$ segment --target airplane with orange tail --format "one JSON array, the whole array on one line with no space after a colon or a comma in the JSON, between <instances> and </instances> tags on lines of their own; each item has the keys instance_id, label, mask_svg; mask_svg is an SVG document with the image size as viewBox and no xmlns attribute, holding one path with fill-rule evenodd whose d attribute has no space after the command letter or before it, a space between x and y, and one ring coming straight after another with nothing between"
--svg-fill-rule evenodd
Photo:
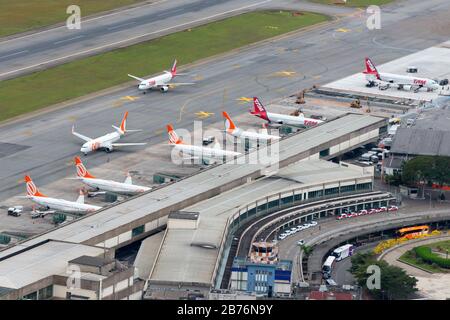
<instances>
[{"instance_id":1,"label":"airplane with orange tail","mask_svg":"<svg viewBox=\"0 0 450 320\"><path fill-rule=\"evenodd\" d=\"M177 60L175 60L172 67L170 71L166 71L162 74L148 79L144 79L130 74L128 76L135 79L139 81L138 89L142 91L144 95L148 90L154 89L158 89L162 92L167 92L169 88L177 86L186 85L192 85L196 83L185 83L169 82L177 76L185 74L177 73Z\"/></svg>"},{"instance_id":2,"label":"airplane with orange tail","mask_svg":"<svg viewBox=\"0 0 450 320\"><path fill-rule=\"evenodd\" d=\"M92 175L86 168L78 156L74 158L76 167L77 174L77 178L73 178L79 180L88 186L97 190L101 190L117 194L128 195L135 195L149 190L152 188L132 184L132 178L128 175L126 179L123 183L110 180L99 179Z\"/></svg>"},{"instance_id":3,"label":"airplane with orange tail","mask_svg":"<svg viewBox=\"0 0 450 320\"><path fill-rule=\"evenodd\" d=\"M175 149L184 154L187 154L191 156L189 159L197 159L206 160L211 163L217 160L221 160L241 155L241 153L233 151L225 150L220 148L219 144L217 144L212 148L201 146L191 145L187 144L180 138L178 137L171 124L167 125L167 130L169 137L169 145L172 145Z\"/></svg>"},{"instance_id":4,"label":"airplane with orange tail","mask_svg":"<svg viewBox=\"0 0 450 320\"><path fill-rule=\"evenodd\" d=\"M116 131L94 139L88 137L76 132L74 126L72 128L72 134L85 141L80 150L85 156L90 152L98 150L103 150L108 153L113 151L113 149L117 147L146 145L146 143L115 143L124 135L128 132L137 132L142 130L130 130L126 129L126 122L128 115L128 110L124 116L121 122L120 127L112 126Z\"/></svg>"},{"instance_id":5,"label":"airplane with orange tail","mask_svg":"<svg viewBox=\"0 0 450 320\"><path fill-rule=\"evenodd\" d=\"M27 194L25 197L38 204L46 208L61 212L79 214L94 212L102 208L102 207L93 205L85 204L84 201L84 196L81 192L76 202L53 198L47 196L41 193L32 180L27 174L25 178Z\"/></svg>"},{"instance_id":6,"label":"airplane with orange tail","mask_svg":"<svg viewBox=\"0 0 450 320\"><path fill-rule=\"evenodd\" d=\"M287 125L297 127L309 127L317 125L323 122L322 120L313 119L304 117L303 112L298 116L287 115L283 114L273 113L267 111L261 102L257 97L253 97L253 110L250 110L250 114L254 115L262 119L267 121L271 125Z\"/></svg>"},{"instance_id":7,"label":"airplane with orange tail","mask_svg":"<svg viewBox=\"0 0 450 320\"><path fill-rule=\"evenodd\" d=\"M249 131L245 131L237 127L232 120L228 113L224 111L222 114L225 119L225 122L226 132L231 135L238 138L244 139L266 141L276 140L280 139L280 136L271 135L266 133L261 133Z\"/></svg>"}]
</instances>

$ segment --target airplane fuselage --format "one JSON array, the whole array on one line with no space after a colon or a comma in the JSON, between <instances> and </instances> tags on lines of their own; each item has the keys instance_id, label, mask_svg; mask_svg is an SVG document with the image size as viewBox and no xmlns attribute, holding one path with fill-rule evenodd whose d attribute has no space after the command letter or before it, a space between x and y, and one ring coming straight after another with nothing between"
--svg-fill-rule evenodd
<instances>
[{"instance_id":1,"label":"airplane fuselage","mask_svg":"<svg viewBox=\"0 0 450 320\"><path fill-rule=\"evenodd\" d=\"M398 85L407 85L413 87L422 87L434 90L439 88L439 84L435 80L424 78L420 78L402 75L387 73L379 73L379 79L376 79L376 76L371 74L367 74L366 77L368 81L374 81L378 80L383 82L390 83Z\"/></svg>"},{"instance_id":2,"label":"airplane fuselage","mask_svg":"<svg viewBox=\"0 0 450 320\"><path fill-rule=\"evenodd\" d=\"M121 138L121 134L118 132L112 132L102 136L94 139L83 144L83 145L80 150L82 153L86 154L90 152L95 151L99 149L104 149L108 152L109 152L113 150L113 148L112 144L117 141Z\"/></svg>"},{"instance_id":3,"label":"airplane fuselage","mask_svg":"<svg viewBox=\"0 0 450 320\"><path fill-rule=\"evenodd\" d=\"M221 159L224 157L232 157L240 155L242 153L231 151L225 150L217 148L211 148L199 146L182 144L174 144L175 149L184 153L188 154L192 156L197 156L200 158L208 158Z\"/></svg>"},{"instance_id":4,"label":"airplane fuselage","mask_svg":"<svg viewBox=\"0 0 450 320\"><path fill-rule=\"evenodd\" d=\"M273 140L277 140L281 138L278 136L260 133L256 132L248 131L244 131L238 128L235 129L231 131L229 130L226 132L235 137L243 139L256 140L262 140L266 141Z\"/></svg>"},{"instance_id":5,"label":"airplane fuselage","mask_svg":"<svg viewBox=\"0 0 450 320\"><path fill-rule=\"evenodd\" d=\"M165 73L158 76L156 76L152 78L141 81L137 88L140 90L148 90L154 88L159 88L163 87L165 91L169 88L165 85L170 82L173 78L172 74L170 73Z\"/></svg>"},{"instance_id":6,"label":"airplane fuselage","mask_svg":"<svg viewBox=\"0 0 450 320\"><path fill-rule=\"evenodd\" d=\"M304 117L287 115L267 112L267 120L270 122L287 125L294 126L302 126L309 127L317 125L323 122L324 121Z\"/></svg>"},{"instance_id":7,"label":"airplane fuselage","mask_svg":"<svg viewBox=\"0 0 450 320\"><path fill-rule=\"evenodd\" d=\"M58 211L69 213L87 213L96 211L102 208L101 207L87 204L69 201L66 200L47 197L31 196L27 196L30 200L42 206Z\"/></svg>"},{"instance_id":8,"label":"airplane fuselage","mask_svg":"<svg viewBox=\"0 0 450 320\"><path fill-rule=\"evenodd\" d=\"M114 193L118 194L131 195L142 193L146 191L150 190L150 188L131 184L124 183L108 180L93 178L79 178L83 183L93 188Z\"/></svg>"}]
</instances>

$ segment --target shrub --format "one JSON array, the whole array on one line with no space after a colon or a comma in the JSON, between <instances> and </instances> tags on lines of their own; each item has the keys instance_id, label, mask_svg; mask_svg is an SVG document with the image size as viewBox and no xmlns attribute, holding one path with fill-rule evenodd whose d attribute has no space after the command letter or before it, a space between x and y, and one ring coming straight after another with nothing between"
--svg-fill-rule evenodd
<instances>
[{"instance_id":1,"label":"shrub","mask_svg":"<svg viewBox=\"0 0 450 320\"><path fill-rule=\"evenodd\" d=\"M448 269L450 269L450 259L447 259L443 258L432 252L431 248L427 246L422 246L414 248L414 250L415 254L423 260L424 262L432 265L435 264L440 267Z\"/></svg>"}]
</instances>

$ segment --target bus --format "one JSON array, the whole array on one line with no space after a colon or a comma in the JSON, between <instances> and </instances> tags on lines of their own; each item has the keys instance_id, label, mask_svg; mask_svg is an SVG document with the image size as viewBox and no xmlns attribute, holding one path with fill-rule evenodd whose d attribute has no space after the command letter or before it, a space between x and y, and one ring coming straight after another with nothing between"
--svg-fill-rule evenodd
<instances>
[{"instance_id":1,"label":"bus","mask_svg":"<svg viewBox=\"0 0 450 320\"><path fill-rule=\"evenodd\" d=\"M402 228L396 231L397 238L401 238L412 239L412 238L428 234L429 232L429 226L427 225L420 225L422 226L417 226Z\"/></svg>"},{"instance_id":2,"label":"bus","mask_svg":"<svg viewBox=\"0 0 450 320\"><path fill-rule=\"evenodd\" d=\"M351 244L347 244L337 248L332 252L332 257L333 255L336 259L336 261L340 261L348 257L353 255L354 250L354 246Z\"/></svg>"},{"instance_id":3,"label":"bus","mask_svg":"<svg viewBox=\"0 0 450 320\"><path fill-rule=\"evenodd\" d=\"M332 269L334 266L336 261L336 257L332 256L328 256L322 267L322 273L324 277L325 278L329 278L331 275Z\"/></svg>"}]
</instances>

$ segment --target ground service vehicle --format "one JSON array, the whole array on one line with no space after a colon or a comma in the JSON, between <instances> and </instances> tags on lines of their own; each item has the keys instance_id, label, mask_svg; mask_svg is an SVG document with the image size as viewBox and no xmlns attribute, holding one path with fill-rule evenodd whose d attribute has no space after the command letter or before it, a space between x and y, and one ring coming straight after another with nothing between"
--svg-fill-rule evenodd
<instances>
[{"instance_id":1,"label":"ground service vehicle","mask_svg":"<svg viewBox=\"0 0 450 320\"><path fill-rule=\"evenodd\" d=\"M322 267L322 273L324 278L329 278L331 275L332 269L334 266L336 261L336 257L332 256L328 256Z\"/></svg>"},{"instance_id":2,"label":"ground service vehicle","mask_svg":"<svg viewBox=\"0 0 450 320\"><path fill-rule=\"evenodd\" d=\"M332 252L332 257L333 255L336 259L336 261L340 261L348 257L353 255L354 251L354 246L351 244L347 244L337 248Z\"/></svg>"}]
</instances>

